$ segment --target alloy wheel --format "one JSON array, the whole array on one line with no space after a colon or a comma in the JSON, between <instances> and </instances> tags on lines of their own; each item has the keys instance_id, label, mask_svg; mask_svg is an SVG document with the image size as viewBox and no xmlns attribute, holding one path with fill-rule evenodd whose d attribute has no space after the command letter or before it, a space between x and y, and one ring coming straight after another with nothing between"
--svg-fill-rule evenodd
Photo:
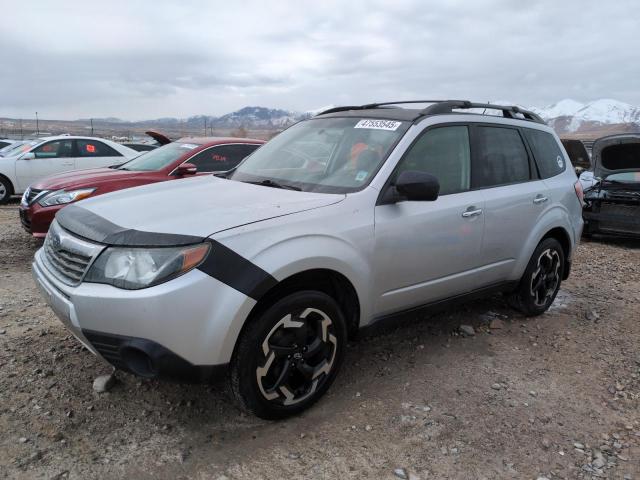
<instances>
[{"instance_id":1,"label":"alloy wheel","mask_svg":"<svg viewBox=\"0 0 640 480\"><path fill-rule=\"evenodd\" d=\"M534 303L538 306L544 306L554 294L560 282L560 269L561 263L560 256L556 250L552 249L547 249L542 252L538 258L536 268L531 276L530 288L530 292L534 299Z\"/></svg>"},{"instance_id":2,"label":"alloy wheel","mask_svg":"<svg viewBox=\"0 0 640 480\"><path fill-rule=\"evenodd\" d=\"M307 308L301 311L289 313L278 321L266 336L262 344L262 352L265 358L264 364L256 369L256 376L259 389L264 398L272 402L287 406L301 402L314 394L327 379L333 367L338 345L333 322L325 312L315 308Z\"/></svg>"}]
</instances>

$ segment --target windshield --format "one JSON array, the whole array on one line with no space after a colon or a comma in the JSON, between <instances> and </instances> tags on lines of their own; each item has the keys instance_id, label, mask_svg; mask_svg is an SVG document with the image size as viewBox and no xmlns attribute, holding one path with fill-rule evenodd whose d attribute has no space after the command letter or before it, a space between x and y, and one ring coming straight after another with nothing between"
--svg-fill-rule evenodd
<instances>
[{"instance_id":1,"label":"windshield","mask_svg":"<svg viewBox=\"0 0 640 480\"><path fill-rule=\"evenodd\" d=\"M640 171L636 172L627 172L615 174L611 174L607 176L604 180L606 182L612 182L635 183L640 183Z\"/></svg>"},{"instance_id":2,"label":"windshield","mask_svg":"<svg viewBox=\"0 0 640 480\"><path fill-rule=\"evenodd\" d=\"M41 142L37 140L31 141L20 141L10 145L0 150L0 155L6 157L18 155L29 150L32 146L36 145Z\"/></svg>"},{"instance_id":3,"label":"windshield","mask_svg":"<svg viewBox=\"0 0 640 480\"><path fill-rule=\"evenodd\" d=\"M186 153L200 146L196 144L174 142L145 153L138 157L120 166L119 169L135 171L155 171L160 170L170 165Z\"/></svg>"},{"instance_id":4,"label":"windshield","mask_svg":"<svg viewBox=\"0 0 640 480\"><path fill-rule=\"evenodd\" d=\"M228 177L233 180L251 183L263 183L270 186L296 187L301 190L328 193L346 193L359 190L368 184L398 141L410 126L407 122L353 118L320 118L301 122L289 128L257 150L240 164Z\"/></svg>"}]
</instances>

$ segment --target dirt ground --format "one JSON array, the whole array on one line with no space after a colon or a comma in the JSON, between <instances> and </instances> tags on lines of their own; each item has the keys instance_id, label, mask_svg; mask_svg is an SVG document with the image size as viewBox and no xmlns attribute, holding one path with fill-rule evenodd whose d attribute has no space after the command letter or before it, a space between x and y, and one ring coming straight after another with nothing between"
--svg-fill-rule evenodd
<instances>
[{"instance_id":1,"label":"dirt ground","mask_svg":"<svg viewBox=\"0 0 640 480\"><path fill-rule=\"evenodd\" d=\"M110 392L99 394L92 389L92 379L111 370L76 342L42 301L30 277L30 261L39 244L20 229L16 204L0 207L0 478L146 478L241 479L312 478L395 479L593 478L640 479L640 242L593 240L582 244L575 259L574 269L551 310L541 317L526 319L509 308L500 296L472 303L351 343L343 369L329 393L312 410L288 421L268 422L242 414L227 398L221 385L204 386L161 383L118 373L119 382ZM457 334L460 323L474 326L476 334L466 337Z\"/></svg>"}]
</instances>

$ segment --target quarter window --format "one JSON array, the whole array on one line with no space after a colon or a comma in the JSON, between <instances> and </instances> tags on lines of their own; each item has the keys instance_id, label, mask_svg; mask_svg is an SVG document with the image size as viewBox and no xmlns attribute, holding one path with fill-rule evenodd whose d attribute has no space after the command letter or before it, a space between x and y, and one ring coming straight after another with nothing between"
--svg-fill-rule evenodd
<instances>
[{"instance_id":1,"label":"quarter window","mask_svg":"<svg viewBox=\"0 0 640 480\"><path fill-rule=\"evenodd\" d=\"M111 147L99 141L91 140L76 140L79 152L79 157L114 157L123 156Z\"/></svg>"},{"instance_id":2,"label":"quarter window","mask_svg":"<svg viewBox=\"0 0 640 480\"><path fill-rule=\"evenodd\" d=\"M475 144L477 149L476 162L474 166L473 188L478 188L524 182L530 180L530 168L528 154L518 130L510 128L476 126L476 140Z\"/></svg>"},{"instance_id":3,"label":"quarter window","mask_svg":"<svg viewBox=\"0 0 640 480\"><path fill-rule=\"evenodd\" d=\"M549 133L537 130L527 129L525 134L533 153L533 155L542 178L549 178L558 174L564 171L566 166L565 158L555 138Z\"/></svg>"},{"instance_id":4,"label":"quarter window","mask_svg":"<svg viewBox=\"0 0 640 480\"><path fill-rule=\"evenodd\" d=\"M198 172L205 172L226 171L234 168L247 156L260 146L259 145L243 144L235 145L223 145L210 148L199 153L189 160L188 162L196 165Z\"/></svg>"},{"instance_id":5,"label":"quarter window","mask_svg":"<svg viewBox=\"0 0 640 480\"><path fill-rule=\"evenodd\" d=\"M73 157L73 140L59 140L46 143L35 149L33 151L35 158L56 158Z\"/></svg>"},{"instance_id":6,"label":"quarter window","mask_svg":"<svg viewBox=\"0 0 640 480\"><path fill-rule=\"evenodd\" d=\"M449 126L436 128L428 131L413 145L402 160L396 173L396 177L402 172L411 170L422 171L434 175L440 183L440 195L462 192L468 190L470 186L470 153L468 128L464 126Z\"/></svg>"}]
</instances>

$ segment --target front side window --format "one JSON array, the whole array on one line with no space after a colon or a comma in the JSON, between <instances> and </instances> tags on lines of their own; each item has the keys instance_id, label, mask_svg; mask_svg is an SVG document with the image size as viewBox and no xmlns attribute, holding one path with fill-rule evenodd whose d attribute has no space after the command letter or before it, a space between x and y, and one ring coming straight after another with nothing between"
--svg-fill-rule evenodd
<instances>
[{"instance_id":1,"label":"front side window","mask_svg":"<svg viewBox=\"0 0 640 480\"><path fill-rule=\"evenodd\" d=\"M114 157L123 156L111 147L99 141L93 140L77 140L77 146L80 157Z\"/></svg>"},{"instance_id":2,"label":"front side window","mask_svg":"<svg viewBox=\"0 0 640 480\"><path fill-rule=\"evenodd\" d=\"M564 171L566 166L564 156L556 140L550 133L538 130L526 129L525 134L531 148L533 155L542 179L553 177Z\"/></svg>"},{"instance_id":3,"label":"front side window","mask_svg":"<svg viewBox=\"0 0 640 480\"><path fill-rule=\"evenodd\" d=\"M187 161L197 166L197 172L218 172L230 170L234 168L246 157L259 147L259 145L241 144L232 144L230 145L221 145L212 147L199 153Z\"/></svg>"},{"instance_id":4,"label":"front side window","mask_svg":"<svg viewBox=\"0 0 640 480\"><path fill-rule=\"evenodd\" d=\"M33 150L35 158L56 158L73 157L73 140L60 140L48 142L40 146Z\"/></svg>"},{"instance_id":5,"label":"front side window","mask_svg":"<svg viewBox=\"0 0 640 480\"><path fill-rule=\"evenodd\" d=\"M463 192L470 188L471 167L469 137L468 128L464 126L449 126L436 128L426 131L407 152L399 165L394 177L395 179L401 172L410 170L421 171L434 175L440 183L440 195Z\"/></svg>"},{"instance_id":6,"label":"front side window","mask_svg":"<svg viewBox=\"0 0 640 480\"><path fill-rule=\"evenodd\" d=\"M154 171L161 170L169 166L185 154L188 154L201 145L177 142L173 142L148 152L130 161L119 167L121 169L135 171Z\"/></svg>"},{"instance_id":7,"label":"front side window","mask_svg":"<svg viewBox=\"0 0 640 480\"><path fill-rule=\"evenodd\" d=\"M346 193L360 190L370 182L397 142L410 126L409 122L348 117L350 118L317 118L301 122L289 128L258 149L227 177L233 180L251 183L262 183L269 182L294 187L302 190L326 193Z\"/></svg>"},{"instance_id":8,"label":"front side window","mask_svg":"<svg viewBox=\"0 0 640 480\"><path fill-rule=\"evenodd\" d=\"M500 127L476 126L476 161L472 183L474 188L480 188L524 182L530 180L530 172L529 159L525 146L517 129Z\"/></svg>"}]
</instances>

